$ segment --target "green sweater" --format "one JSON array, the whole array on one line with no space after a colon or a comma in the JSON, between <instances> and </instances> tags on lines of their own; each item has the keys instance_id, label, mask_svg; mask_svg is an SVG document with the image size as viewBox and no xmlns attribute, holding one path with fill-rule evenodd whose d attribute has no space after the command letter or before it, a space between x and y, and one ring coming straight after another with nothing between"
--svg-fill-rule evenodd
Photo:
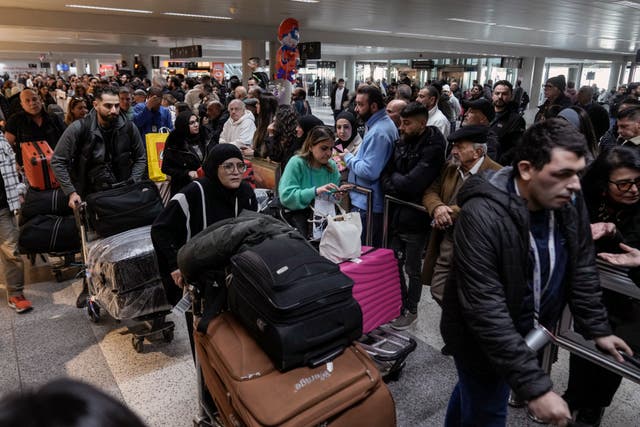
<instances>
[{"instance_id":1,"label":"green sweater","mask_svg":"<svg viewBox=\"0 0 640 427\"><path fill-rule=\"evenodd\" d=\"M289 160L281 177L278 188L281 204L285 207L292 210L299 210L307 208L316 197L316 188L332 182L339 186L340 180L340 175L336 164L333 160L329 160L329 164L332 168L334 172L329 172L325 167L317 168L313 168L300 156L296 155Z\"/></svg>"}]
</instances>

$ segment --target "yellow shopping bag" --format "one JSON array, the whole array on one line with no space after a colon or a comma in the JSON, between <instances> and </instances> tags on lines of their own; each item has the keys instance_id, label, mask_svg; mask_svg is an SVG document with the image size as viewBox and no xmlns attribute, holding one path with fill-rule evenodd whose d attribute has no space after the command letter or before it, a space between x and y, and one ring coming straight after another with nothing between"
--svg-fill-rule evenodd
<instances>
[{"instance_id":1,"label":"yellow shopping bag","mask_svg":"<svg viewBox=\"0 0 640 427\"><path fill-rule=\"evenodd\" d=\"M162 128L160 133L149 133L145 135L149 178L153 181L159 182L166 181L167 177L161 170L162 165L163 153L166 140L169 134L168 129Z\"/></svg>"}]
</instances>

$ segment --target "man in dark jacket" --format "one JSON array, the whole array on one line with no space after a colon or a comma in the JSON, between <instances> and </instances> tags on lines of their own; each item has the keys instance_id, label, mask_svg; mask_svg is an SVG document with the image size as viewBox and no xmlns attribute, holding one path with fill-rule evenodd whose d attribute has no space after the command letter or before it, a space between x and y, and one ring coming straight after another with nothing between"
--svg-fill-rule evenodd
<instances>
[{"instance_id":1,"label":"man in dark jacket","mask_svg":"<svg viewBox=\"0 0 640 427\"><path fill-rule=\"evenodd\" d=\"M493 104L495 116L490 125L491 130L497 135L498 141L498 155L497 159L499 164L511 164L512 151L519 142L526 128L526 123L523 117L519 113L518 105L512 99L513 88L511 82L502 80L495 83L493 90Z\"/></svg>"},{"instance_id":2,"label":"man in dark jacket","mask_svg":"<svg viewBox=\"0 0 640 427\"><path fill-rule=\"evenodd\" d=\"M546 99L544 103L538 107L539 109L535 117L535 122L538 122L544 119L547 112L551 107L556 105L562 107L560 109L568 107L572 105L570 98L565 95L566 83L564 75L561 75L549 78L544 86L544 94Z\"/></svg>"},{"instance_id":3,"label":"man in dark jacket","mask_svg":"<svg viewBox=\"0 0 640 427\"><path fill-rule=\"evenodd\" d=\"M337 85L332 89L330 96L330 106L333 112L334 120L341 111L345 108L344 104L349 100L348 90L345 86L345 82L344 79L340 78Z\"/></svg>"},{"instance_id":4,"label":"man in dark jacket","mask_svg":"<svg viewBox=\"0 0 640 427\"><path fill-rule=\"evenodd\" d=\"M401 121L400 130L402 137L395 143L393 153L381 177L382 188L385 194L395 197L403 201L420 205L423 193L438 176L443 165L446 143L442 134L435 126L427 126L428 109L420 103L414 102L404 107L400 114ZM409 280L409 287L406 286L404 274L401 274L404 313L391 324L396 329L401 330L406 329L417 320L417 309L423 285L421 278L421 258L428 234L430 217L426 213L409 206L394 204L390 214L391 245L400 261L400 267L404 266Z\"/></svg>"},{"instance_id":5,"label":"man in dark jacket","mask_svg":"<svg viewBox=\"0 0 640 427\"><path fill-rule=\"evenodd\" d=\"M459 379L451 397L445 425L505 425L509 387L526 402L533 415L547 422L565 426L571 416L566 402L552 390L551 380L539 365L536 352L527 347L524 337L539 325L550 329L556 324L566 303L571 307L576 330L622 362L618 349L632 353L624 342L611 334L606 311L602 303L588 216L580 188L579 173L585 166L586 143L583 136L569 124L558 119L549 119L528 129L514 156L513 167L505 168L492 175L471 177L459 192L457 201L462 208L454 232L454 266L445 290L441 323L441 332L449 352L454 356Z\"/></svg>"}]
</instances>

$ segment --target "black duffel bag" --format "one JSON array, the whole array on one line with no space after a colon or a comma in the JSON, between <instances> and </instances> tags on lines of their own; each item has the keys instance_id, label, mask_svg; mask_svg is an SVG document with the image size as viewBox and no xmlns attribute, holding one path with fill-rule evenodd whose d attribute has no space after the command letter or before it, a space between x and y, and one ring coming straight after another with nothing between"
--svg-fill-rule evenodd
<instances>
[{"instance_id":1,"label":"black duffel bag","mask_svg":"<svg viewBox=\"0 0 640 427\"><path fill-rule=\"evenodd\" d=\"M163 209L162 201L157 186L151 181L146 180L134 183L123 183L110 189L89 194L86 198L87 212L91 227L102 237L106 237L135 228L151 225Z\"/></svg>"},{"instance_id":2,"label":"black duffel bag","mask_svg":"<svg viewBox=\"0 0 640 427\"><path fill-rule=\"evenodd\" d=\"M80 237L74 216L37 215L25 223L20 227L18 245L20 253L25 254L48 253L57 253L76 252L80 251L81 245Z\"/></svg>"},{"instance_id":3,"label":"black duffel bag","mask_svg":"<svg viewBox=\"0 0 640 427\"><path fill-rule=\"evenodd\" d=\"M232 280L228 289L228 302L231 310L255 339L279 370L284 371L304 365L316 366L337 356L348 346L362 335L362 313L359 305L352 296L353 281L341 272L338 265L324 258L297 233L289 233L270 238L232 257Z\"/></svg>"},{"instance_id":4,"label":"black duffel bag","mask_svg":"<svg viewBox=\"0 0 640 427\"><path fill-rule=\"evenodd\" d=\"M73 212L68 205L68 199L61 189L37 190L30 188L25 195L25 200L21 207L21 213L22 221L25 222L39 215L53 215L62 216L73 215Z\"/></svg>"}]
</instances>

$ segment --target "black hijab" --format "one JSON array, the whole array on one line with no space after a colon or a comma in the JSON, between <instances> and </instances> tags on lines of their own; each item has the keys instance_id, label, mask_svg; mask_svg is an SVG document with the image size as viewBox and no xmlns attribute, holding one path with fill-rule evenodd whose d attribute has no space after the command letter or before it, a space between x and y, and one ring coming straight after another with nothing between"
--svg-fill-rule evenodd
<instances>
[{"instance_id":1,"label":"black hijab","mask_svg":"<svg viewBox=\"0 0 640 427\"><path fill-rule=\"evenodd\" d=\"M342 144L342 146L346 148L353 140L357 134L357 128L358 124L354 115L348 111L343 111L337 115L335 122L337 127L337 121L340 119L345 119L350 122L352 130L350 138L346 141L342 141L341 139L337 138L336 140L336 144Z\"/></svg>"},{"instance_id":2,"label":"black hijab","mask_svg":"<svg viewBox=\"0 0 640 427\"><path fill-rule=\"evenodd\" d=\"M184 111L177 115L174 125L174 129L167 138L165 145L170 148L179 149L187 149L189 144L199 144L199 134L191 134L190 130L189 121L192 116L197 116L190 111Z\"/></svg>"}]
</instances>

